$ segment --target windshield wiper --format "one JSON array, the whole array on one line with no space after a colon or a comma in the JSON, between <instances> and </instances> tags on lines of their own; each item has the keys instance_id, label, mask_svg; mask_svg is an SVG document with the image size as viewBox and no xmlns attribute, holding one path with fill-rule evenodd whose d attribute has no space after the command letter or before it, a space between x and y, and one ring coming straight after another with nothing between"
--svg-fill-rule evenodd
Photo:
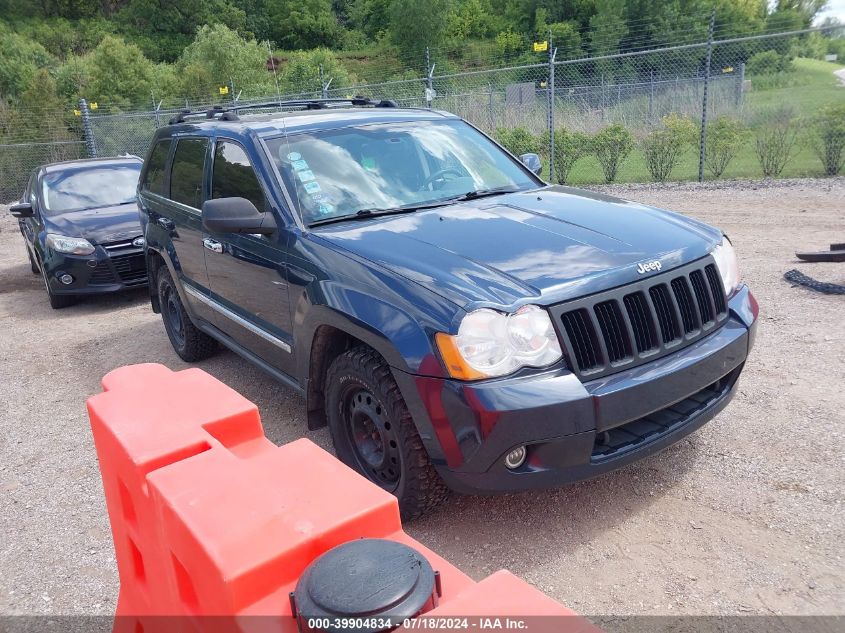
<instances>
[{"instance_id":1,"label":"windshield wiper","mask_svg":"<svg viewBox=\"0 0 845 633\"><path fill-rule=\"evenodd\" d=\"M471 191L451 199L450 201L455 202L465 201L477 199L479 198L505 194L520 191L519 187L507 186L486 189L482 189Z\"/></svg>"},{"instance_id":2,"label":"windshield wiper","mask_svg":"<svg viewBox=\"0 0 845 633\"><path fill-rule=\"evenodd\" d=\"M337 222L346 221L367 219L375 217L414 212L420 210L434 208L450 204L453 201L450 199L415 205L405 205L393 208L368 208L359 210L354 213L333 217L321 219L310 222L308 226L311 227L329 224Z\"/></svg>"}]
</instances>

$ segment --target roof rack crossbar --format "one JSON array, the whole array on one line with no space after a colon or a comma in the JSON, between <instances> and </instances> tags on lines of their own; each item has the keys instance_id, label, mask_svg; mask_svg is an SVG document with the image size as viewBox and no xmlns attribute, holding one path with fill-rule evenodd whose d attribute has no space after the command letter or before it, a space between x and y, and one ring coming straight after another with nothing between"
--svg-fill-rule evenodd
<instances>
[{"instance_id":1,"label":"roof rack crossbar","mask_svg":"<svg viewBox=\"0 0 845 633\"><path fill-rule=\"evenodd\" d=\"M375 100L360 96L348 98L337 98L286 100L269 101L256 103L247 103L229 106L217 105L207 109L194 111L188 110L182 110L169 120L170 125L183 123L190 119L197 118L216 119L231 121L238 120L238 112L242 110L303 108L307 110L318 109L326 109L336 105L347 104L357 107L369 106L383 108L394 108L399 107L395 101L385 99Z\"/></svg>"}]
</instances>

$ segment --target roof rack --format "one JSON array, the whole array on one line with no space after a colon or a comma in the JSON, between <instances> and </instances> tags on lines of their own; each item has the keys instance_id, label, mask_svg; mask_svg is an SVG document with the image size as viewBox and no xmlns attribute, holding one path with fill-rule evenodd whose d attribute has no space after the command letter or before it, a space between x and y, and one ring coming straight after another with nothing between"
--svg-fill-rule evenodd
<instances>
[{"instance_id":1,"label":"roof rack","mask_svg":"<svg viewBox=\"0 0 845 633\"><path fill-rule=\"evenodd\" d=\"M349 98L337 98L271 101L228 106L216 105L209 109L193 111L189 110L182 110L169 120L170 125L183 123L190 119L198 118L213 119L224 121L239 121L238 111L243 110L270 109L286 109L299 108L307 110L325 109L346 104L356 107L363 107L368 106L382 108L398 108L396 101L384 99L375 100L359 96Z\"/></svg>"}]
</instances>

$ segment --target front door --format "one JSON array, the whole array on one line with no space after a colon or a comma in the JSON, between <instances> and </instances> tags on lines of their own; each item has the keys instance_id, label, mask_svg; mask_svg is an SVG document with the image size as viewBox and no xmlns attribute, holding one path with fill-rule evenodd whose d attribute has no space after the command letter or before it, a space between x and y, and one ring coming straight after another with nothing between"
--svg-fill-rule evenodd
<instances>
[{"instance_id":1,"label":"front door","mask_svg":"<svg viewBox=\"0 0 845 633\"><path fill-rule=\"evenodd\" d=\"M286 270L287 234L280 213L275 213L279 230L269 236L228 233L204 233L206 267L213 300L219 303L215 325L238 343L276 368L290 375L294 374L293 342ZM259 211L274 212L246 152L241 145L233 141L218 139L214 148L211 181L211 198L241 197L251 201Z\"/></svg>"}]
</instances>

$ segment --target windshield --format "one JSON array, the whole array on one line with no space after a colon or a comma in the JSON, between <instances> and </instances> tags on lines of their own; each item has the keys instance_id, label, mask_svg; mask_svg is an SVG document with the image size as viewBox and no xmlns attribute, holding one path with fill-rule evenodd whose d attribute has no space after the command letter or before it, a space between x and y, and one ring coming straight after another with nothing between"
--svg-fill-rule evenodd
<instances>
[{"instance_id":1,"label":"windshield","mask_svg":"<svg viewBox=\"0 0 845 633\"><path fill-rule=\"evenodd\" d=\"M304 222L309 223L358 214L435 203L475 191L528 189L539 185L497 146L476 130L459 119L359 126L336 130L297 134L268 140L267 144L289 191L294 195Z\"/></svg>"},{"instance_id":2,"label":"windshield","mask_svg":"<svg viewBox=\"0 0 845 633\"><path fill-rule=\"evenodd\" d=\"M76 167L68 170L48 173L42 179L42 186L44 206L48 213L60 213L83 209L119 205L134 202L136 197L136 189L141 168L141 162L128 162L123 164L101 165L90 167Z\"/></svg>"}]
</instances>

